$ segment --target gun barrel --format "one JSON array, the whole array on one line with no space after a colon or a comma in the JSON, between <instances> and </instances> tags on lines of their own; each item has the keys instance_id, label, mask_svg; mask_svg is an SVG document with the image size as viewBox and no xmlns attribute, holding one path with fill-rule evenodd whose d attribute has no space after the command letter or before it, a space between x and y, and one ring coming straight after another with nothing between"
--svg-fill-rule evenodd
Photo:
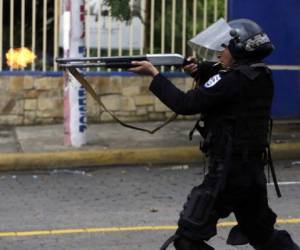
<instances>
[{"instance_id":1,"label":"gun barrel","mask_svg":"<svg viewBox=\"0 0 300 250\"><path fill-rule=\"evenodd\" d=\"M70 67L77 68L93 68L98 67L115 68L125 68L135 67L129 62L115 62L117 63L111 62L106 63L104 62L100 62L84 63L76 62L74 63L68 63L60 64L59 66L63 68L72 68Z\"/></svg>"},{"instance_id":2,"label":"gun barrel","mask_svg":"<svg viewBox=\"0 0 300 250\"><path fill-rule=\"evenodd\" d=\"M130 63L133 61L141 61L146 60L150 62L155 66L181 66L185 65L189 63L182 55L178 54L146 54L148 55L132 56L123 56L101 57L74 58L57 58L56 61L60 67L64 68L68 68L72 67L77 68L103 67L110 68L129 68L134 66Z\"/></svg>"},{"instance_id":3,"label":"gun barrel","mask_svg":"<svg viewBox=\"0 0 300 250\"><path fill-rule=\"evenodd\" d=\"M143 60L147 60L147 56L143 55L141 56L121 56L103 57L94 57L76 58L57 58L56 61L57 63L61 64L73 62L114 62L118 61L119 62L128 62L136 60L141 61Z\"/></svg>"}]
</instances>

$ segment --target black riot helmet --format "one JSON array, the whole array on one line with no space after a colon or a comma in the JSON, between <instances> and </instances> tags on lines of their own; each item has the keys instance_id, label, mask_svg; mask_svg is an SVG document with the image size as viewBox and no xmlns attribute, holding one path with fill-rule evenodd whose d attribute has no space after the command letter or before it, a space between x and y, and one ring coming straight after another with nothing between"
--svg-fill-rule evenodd
<instances>
[{"instance_id":1,"label":"black riot helmet","mask_svg":"<svg viewBox=\"0 0 300 250\"><path fill-rule=\"evenodd\" d=\"M243 59L249 59L260 60L266 57L271 54L274 49L274 47L266 33L264 33L260 26L252 20L246 19L238 19L227 22L231 28L230 34L232 38L229 42L228 46L227 46L231 54L236 60Z\"/></svg>"}]
</instances>

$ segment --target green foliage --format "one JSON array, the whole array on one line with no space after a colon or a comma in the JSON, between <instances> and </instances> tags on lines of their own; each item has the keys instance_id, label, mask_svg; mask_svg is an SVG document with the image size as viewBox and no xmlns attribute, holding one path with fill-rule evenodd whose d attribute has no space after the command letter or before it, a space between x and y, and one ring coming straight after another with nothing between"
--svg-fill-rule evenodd
<instances>
[{"instance_id":1,"label":"green foliage","mask_svg":"<svg viewBox=\"0 0 300 250\"><path fill-rule=\"evenodd\" d=\"M105 4L111 7L111 12L112 16L119 20L124 21L128 21L131 19L132 15L131 9L129 4L130 0L104 0L104 4Z\"/></svg>"}]
</instances>

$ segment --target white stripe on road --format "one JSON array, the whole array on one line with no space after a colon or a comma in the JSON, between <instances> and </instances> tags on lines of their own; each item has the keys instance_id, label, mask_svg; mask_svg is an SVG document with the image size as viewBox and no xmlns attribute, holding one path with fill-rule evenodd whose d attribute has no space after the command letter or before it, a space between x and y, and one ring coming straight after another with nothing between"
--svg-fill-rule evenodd
<instances>
[{"instance_id":1,"label":"white stripe on road","mask_svg":"<svg viewBox=\"0 0 300 250\"><path fill-rule=\"evenodd\" d=\"M273 70L293 70L297 71L300 70L300 65L268 65L268 67L269 67Z\"/></svg>"},{"instance_id":2,"label":"white stripe on road","mask_svg":"<svg viewBox=\"0 0 300 250\"><path fill-rule=\"evenodd\" d=\"M284 182L278 182L278 184L282 186L287 185L299 185L300 183L300 181L288 181ZM268 185L274 185L274 183L268 183Z\"/></svg>"}]
</instances>

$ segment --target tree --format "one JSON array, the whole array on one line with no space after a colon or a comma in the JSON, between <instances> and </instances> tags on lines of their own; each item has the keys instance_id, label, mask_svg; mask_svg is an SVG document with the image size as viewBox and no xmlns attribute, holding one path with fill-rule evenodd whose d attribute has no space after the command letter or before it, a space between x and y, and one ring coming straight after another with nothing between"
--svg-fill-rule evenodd
<instances>
[{"instance_id":1,"label":"tree","mask_svg":"<svg viewBox=\"0 0 300 250\"><path fill-rule=\"evenodd\" d=\"M132 17L132 11L130 7L130 0L104 0L104 4L110 6L111 10L111 15L117 19L121 21L130 21Z\"/></svg>"}]
</instances>

